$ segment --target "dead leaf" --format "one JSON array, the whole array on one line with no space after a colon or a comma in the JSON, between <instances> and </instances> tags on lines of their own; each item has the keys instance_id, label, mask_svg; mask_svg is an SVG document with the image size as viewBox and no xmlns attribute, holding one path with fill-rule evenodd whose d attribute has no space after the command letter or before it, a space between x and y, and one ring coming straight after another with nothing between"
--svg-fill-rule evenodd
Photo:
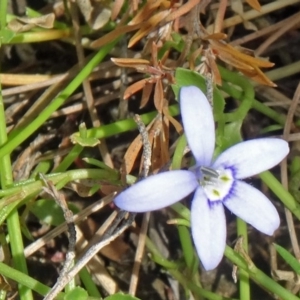
<instances>
[{"instance_id":1,"label":"dead leaf","mask_svg":"<svg viewBox=\"0 0 300 300\"><path fill-rule=\"evenodd\" d=\"M77 3L80 10L86 21L92 29L97 30L101 28L106 24L107 24L111 17L111 10L103 5L101 2L93 0L76 0Z\"/></svg>"},{"instance_id":2,"label":"dead leaf","mask_svg":"<svg viewBox=\"0 0 300 300\"><path fill-rule=\"evenodd\" d=\"M256 25L252 22L248 21L244 21L243 24L245 28L245 29L254 31L258 31L258 29Z\"/></svg>"},{"instance_id":3,"label":"dead leaf","mask_svg":"<svg viewBox=\"0 0 300 300\"><path fill-rule=\"evenodd\" d=\"M150 98L151 93L153 88L154 83L150 82L151 81L146 81L143 89L142 97L140 105L139 109L140 107L140 109L144 107L145 107L148 102Z\"/></svg>"},{"instance_id":4,"label":"dead leaf","mask_svg":"<svg viewBox=\"0 0 300 300\"><path fill-rule=\"evenodd\" d=\"M55 17L54 12L49 14L38 17L32 18L23 17L19 17L10 21L7 25L9 29L15 32L25 32L35 27L47 28L48 29L53 28Z\"/></svg>"},{"instance_id":5,"label":"dead leaf","mask_svg":"<svg viewBox=\"0 0 300 300\"><path fill-rule=\"evenodd\" d=\"M162 81L160 80L156 82L154 93L154 103L155 107L160 114L162 114L162 112L164 104L164 95Z\"/></svg>"},{"instance_id":6,"label":"dead leaf","mask_svg":"<svg viewBox=\"0 0 300 300\"><path fill-rule=\"evenodd\" d=\"M102 37L92 42L90 45L93 48L100 48L100 47L109 43L118 38L123 34L133 31L139 28L140 28L141 24L136 24L138 25L121 25L121 26L116 28L108 33Z\"/></svg>"},{"instance_id":7,"label":"dead leaf","mask_svg":"<svg viewBox=\"0 0 300 300\"><path fill-rule=\"evenodd\" d=\"M111 20L114 21L117 17L119 14L124 3L124 0L118 0L114 1L114 2L111 14Z\"/></svg>"},{"instance_id":8,"label":"dead leaf","mask_svg":"<svg viewBox=\"0 0 300 300\"><path fill-rule=\"evenodd\" d=\"M254 9L258 11L261 11L261 6L258 0L246 0L247 3Z\"/></svg>"},{"instance_id":9,"label":"dead leaf","mask_svg":"<svg viewBox=\"0 0 300 300\"><path fill-rule=\"evenodd\" d=\"M240 0L231 0L230 3L231 9L236 13L243 18L244 11L243 6L243 2Z\"/></svg>"},{"instance_id":10,"label":"dead leaf","mask_svg":"<svg viewBox=\"0 0 300 300\"><path fill-rule=\"evenodd\" d=\"M134 35L129 41L128 43L128 47L130 48L134 45L141 39L152 31L153 31L155 27L169 15L169 11L161 11L148 19L145 23Z\"/></svg>"},{"instance_id":11,"label":"dead leaf","mask_svg":"<svg viewBox=\"0 0 300 300\"><path fill-rule=\"evenodd\" d=\"M136 82L131 85L127 88L126 89L123 96L124 100L126 100L132 96L134 94L144 88L147 82L147 79L143 79L141 80Z\"/></svg>"}]
</instances>

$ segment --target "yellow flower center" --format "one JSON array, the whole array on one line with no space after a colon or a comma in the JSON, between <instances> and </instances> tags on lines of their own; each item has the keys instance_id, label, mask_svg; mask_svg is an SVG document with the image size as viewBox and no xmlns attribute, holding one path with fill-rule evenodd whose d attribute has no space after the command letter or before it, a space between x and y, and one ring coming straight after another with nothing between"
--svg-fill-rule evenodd
<instances>
[{"instance_id":1,"label":"yellow flower center","mask_svg":"<svg viewBox=\"0 0 300 300\"><path fill-rule=\"evenodd\" d=\"M206 195L210 201L221 201L225 198L230 194L231 190L234 180L231 169L215 170L209 168L205 169L201 169L204 176L203 177L200 182L201 185Z\"/></svg>"}]
</instances>

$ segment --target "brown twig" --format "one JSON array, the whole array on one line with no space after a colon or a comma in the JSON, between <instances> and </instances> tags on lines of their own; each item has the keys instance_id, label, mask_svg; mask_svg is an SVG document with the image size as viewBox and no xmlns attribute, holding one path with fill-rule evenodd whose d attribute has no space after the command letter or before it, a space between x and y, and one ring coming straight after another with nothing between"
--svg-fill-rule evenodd
<instances>
[{"instance_id":1,"label":"brown twig","mask_svg":"<svg viewBox=\"0 0 300 300\"><path fill-rule=\"evenodd\" d=\"M112 225L99 242L91 247L77 262L75 266L69 270L61 280L57 289L56 288L56 293L60 292L78 273L102 248L106 246L123 233L128 227L132 225L133 220L136 214L130 214L128 219L125 220L124 217L127 213L123 211L119 212Z\"/></svg>"},{"instance_id":2,"label":"brown twig","mask_svg":"<svg viewBox=\"0 0 300 300\"><path fill-rule=\"evenodd\" d=\"M242 37L231 42L229 43L233 46L241 45L253 40L254 40L265 35L271 34L272 32L276 31L292 21L295 18L300 18L300 14L299 12L281 21L267 27L260 29L260 30L250 34Z\"/></svg>"},{"instance_id":3,"label":"brown twig","mask_svg":"<svg viewBox=\"0 0 300 300\"><path fill-rule=\"evenodd\" d=\"M259 56L264 53L271 44L277 40L288 31L297 25L299 25L300 23L300 14L298 13L291 18L290 18L289 22L287 22L279 28L280 29L276 31L267 39L255 50L255 54L258 56Z\"/></svg>"},{"instance_id":4,"label":"brown twig","mask_svg":"<svg viewBox=\"0 0 300 300\"><path fill-rule=\"evenodd\" d=\"M293 121L293 117L296 109L299 102L300 96L300 83L299 83L293 98L292 103L288 111L287 117L283 133L283 137L286 141L287 140L292 126ZM295 256L299 261L300 258L300 250L294 225L292 214L286 207L285 209L285 213L289 231L291 241L293 249ZM281 166L281 178L282 184L285 189L288 189L288 185L287 162L287 158L285 158L282 162L280 166Z\"/></svg>"},{"instance_id":5,"label":"brown twig","mask_svg":"<svg viewBox=\"0 0 300 300\"><path fill-rule=\"evenodd\" d=\"M260 17L273 11L275 11L287 6L295 4L299 2L299 0L286 0L284 1L280 0L276 0L278 1L273 1L261 7L261 9L259 12L253 9L248 11L244 13L243 17L237 15L224 20L223 24L223 28L227 28L255 18ZM207 27L207 31L211 33L213 32L213 26L215 25L211 25Z\"/></svg>"},{"instance_id":6,"label":"brown twig","mask_svg":"<svg viewBox=\"0 0 300 300\"><path fill-rule=\"evenodd\" d=\"M25 257L29 257L39 249L45 245L48 241L54 238L67 230L67 224L63 223L41 238L37 240L28 246L24 249L24 253ZM98 211L110 203L111 203L113 198L114 194L111 194L92 204L74 216L74 223L76 224L80 222L85 219L89 215Z\"/></svg>"},{"instance_id":7,"label":"brown twig","mask_svg":"<svg viewBox=\"0 0 300 300\"><path fill-rule=\"evenodd\" d=\"M130 281L129 294L134 296L136 292L138 283L138 276L142 260L144 253L147 234L150 217L150 212L146 212L143 217L143 219L138 241L132 273ZM143 147L143 168L142 172L145 179L148 175L151 164L151 154L152 156L151 146L146 126L144 124L141 120L139 115L135 115L134 119L137 124L141 136Z\"/></svg>"},{"instance_id":8,"label":"brown twig","mask_svg":"<svg viewBox=\"0 0 300 300\"><path fill-rule=\"evenodd\" d=\"M69 236L68 235L69 242L68 249L65 262L56 283L53 287L48 293L43 300L51 300L55 298L62 289L61 287L61 283L66 275L71 266L74 262L75 255L76 233L75 226L73 218L73 212L68 208L67 203L63 194L58 192L53 183L46 178L42 173L40 176L45 185L43 188L44 191L50 195L61 208L63 211L66 222L67 223Z\"/></svg>"},{"instance_id":9,"label":"brown twig","mask_svg":"<svg viewBox=\"0 0 300 300\"><path fill-rule=\"evenodd\" d=\"M218 10L217 13L215 20L214 27L214 33L217 33L222 32L224 18L227 6L227 0L221 0L219 4Z\"/></svg>"}]
</instances>

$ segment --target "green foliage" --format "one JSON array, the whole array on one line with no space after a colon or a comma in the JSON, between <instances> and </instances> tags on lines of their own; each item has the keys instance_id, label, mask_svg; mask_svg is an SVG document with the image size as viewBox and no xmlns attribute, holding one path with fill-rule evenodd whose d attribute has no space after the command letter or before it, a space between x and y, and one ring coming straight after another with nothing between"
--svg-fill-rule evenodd
<instances>
[{"instance_id":1,"label":"green foliage","mask_svg":"<svg viewBox=\"0 0 300 300\"><path fill-rule=\"evenodd\" d=\"M35 201L33 205L30 207L30 211L42 222L48 224L48 225L57 226L64 222L65 220L62 209L57 204L54 200L51 200L41 199L36 201ZM79 212L79 210L74 204L70 203L69 202L69 207L72 211L74 214Z\"/></svg>"},{"instance_id":2,"label":"green foliage","mask_svg":"<svg viewBox=\"0 0 300 300\"><path fill-rule=\"evenodd\" d=\"M289 266L299 275L300 275L300 264L298 260L290 253L284 248L281 246L277 244L274 244L276 250Z\"/></svg>"},{"instance_id":3,"label":"green foliage","mask_svg":"<svg viewBox=\"0 0 300 300\"><path fill-rule=\"evenodd\" d=\"M73 289L65 295L64 300L86 300L88 298L88 294L83 288L79 287L76 287Z\"/></svg>"},{"instance_id":4,"label":"green foliage","mask_svg":"<svg viewBox=\"0 0 300 300\"><path fill-rule=\"evenodd\" d=\"M241 132L242 121L237 121L226 124L224 127L224 134L220 135L217 136L217 146L215 150L215 156L222 152L228 148L242 141L242 137Z\"/></svg>"},{"instance_id":5,"label":"green foliage","mask_svg":"<svg viewBox=\"0 0 300 300\"><path fill-rule=\"evenodd\" d=\"M197 73L193 71L181 68L177 68L175 76L176 80L176 85L172 86L177 99L178 99L178 97L179 89L183 86L187 86L194 85L198 87L205 93L206 93L206 83L205 78L198 73ZM213 107L215 119L216 121L220 121L222 118L224 110L225 105L225 101L221 93L217 87L214 87L213 94Z\"/></svg>"},{"instance_id":6,"label":"green foliage","mask_svg":"<svg viewBox=\"0 0 300 300\"><path fill-rule=\"evenodd\" d=\"M130 295L128 295L121 293L117 293L115 294L105 298L104 300L141 300L138 298L134 297Z\"/></svg>"},{"instance_id":7,"label":"green foliage","mask_svg":"<svg viewBox=\"0 0 300 300\"><path fill-rule=\"evenodd\" d=\"M297 202L300 202L300 157L298 157L296 156L292 161L290 165L290 172L291 174L289 178L289 188L290 192L294 197Z\"/></svg>"}]
</instances>

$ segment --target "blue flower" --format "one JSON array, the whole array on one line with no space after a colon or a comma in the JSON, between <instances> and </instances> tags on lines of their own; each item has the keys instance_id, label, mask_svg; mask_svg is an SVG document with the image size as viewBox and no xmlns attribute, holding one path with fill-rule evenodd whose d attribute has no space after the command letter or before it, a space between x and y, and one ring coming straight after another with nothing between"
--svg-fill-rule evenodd
<instances>
[{"instance_id":1,"label":"blue flower","mask_svg":"<svg viewBox=\"0 0 300 300\"><path fill-rule=\"evenodd\" d=\"M132 212L143 212L161 209L174 203L195 191L191 207L191 225L192 235L197 252L203 265L206 270L214 269L222 259L226 243L226 223L224 211L224 206L236 215L260 231L271 236L279 226L280 220L277 210L264 194L250 185L241 180L269 169L278 164L289 153L289 147L286 141L275 138L264 138L251 140L239 143L226 150L213 161L213 155L215 144L215 132L214 121L211 108L205 95L195 86L181 87L180 94L180 104L182 119L188 143L196 161L196 165L189 170L178 170L170 171L151 176L135 184L115 197L114 203L121 209Z\"/></svg>"}]
</instances>

